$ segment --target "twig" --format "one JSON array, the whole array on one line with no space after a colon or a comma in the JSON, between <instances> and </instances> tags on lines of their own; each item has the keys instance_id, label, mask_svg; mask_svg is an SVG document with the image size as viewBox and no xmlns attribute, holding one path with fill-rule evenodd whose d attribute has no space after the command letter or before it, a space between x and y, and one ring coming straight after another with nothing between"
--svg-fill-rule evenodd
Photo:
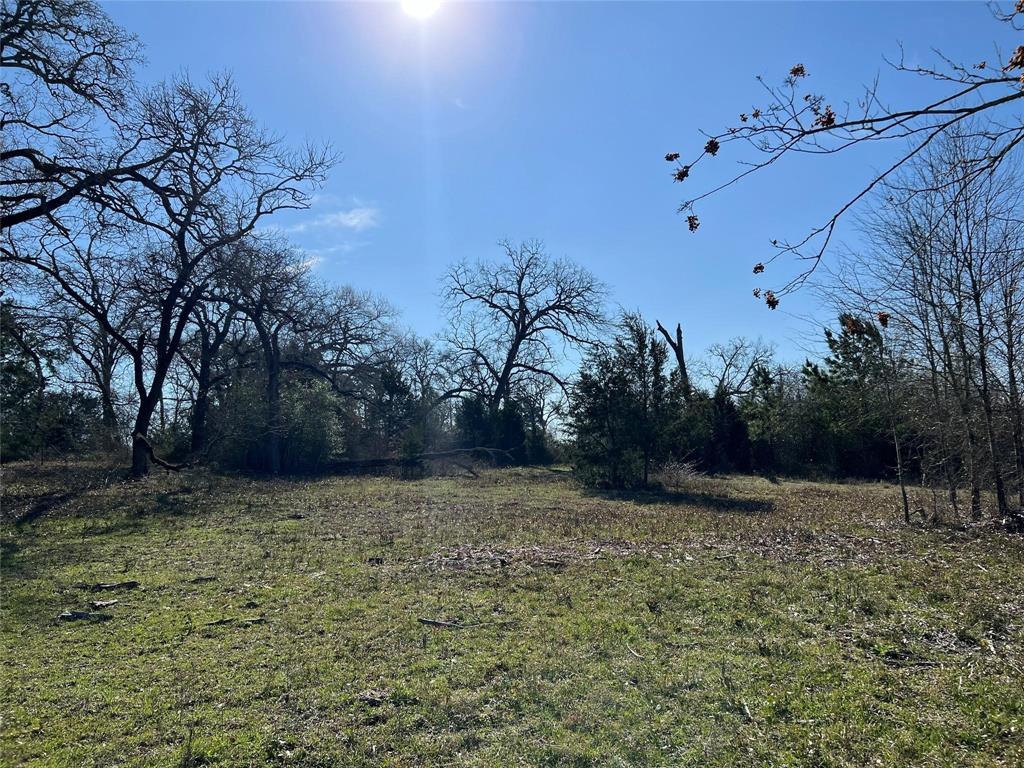
<instances>
[{"instance_id":1,"label":"twig","mask_svg":"<svg viewBox=\"0 0 1024 768\"><path fill-rule=\"evenodd\" d=\"M643 660L647 660L648 657L643 656L636 651L627 643L626 646L627 650L634 656L639 659Z\"/></svg>"},{"instance_id":2,"label":"twig","mask_svg":"<svg viewBox=\"0 0 1024 768\"><path fill-rule=\"evenodd\" d=\"M418 622L425 625L434 626L451 629L462 629L475 628L485 626L502 626L514 624L514 621L503 621L481 622L469 624L463 624L434 619L419 617Z\"/></svg>"}]
</instances>

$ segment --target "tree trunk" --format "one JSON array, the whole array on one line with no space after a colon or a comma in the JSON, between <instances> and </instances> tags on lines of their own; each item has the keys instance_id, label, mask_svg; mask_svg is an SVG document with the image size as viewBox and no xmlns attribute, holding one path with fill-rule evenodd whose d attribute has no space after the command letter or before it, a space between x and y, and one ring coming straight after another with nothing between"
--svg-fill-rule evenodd
<instances>
[{"instance_id":1,"label":"tree trunk","mask_svg":"<svg viewBox=\"0 0 1024 768\"><path fill-rule=\"evenodd\" d=\"M266 457L268 471L274 475L280 474L282 461L281 452L281 433L282 427L280 409L280 367L275 355L271 355L267 362L267 381L266 386L267 414Z\"/></svg>"},{"instance_id":2,"label":"tree trunk","mask_svg":"<svg viewBox=\"0 0 1024 768\"><path fill-rule=\"evenodd\" d=\"M516 334L507 354L505 362L498 378L490 404L490 411L492 418L496 416L503 400L507 400L511 384L512 376L524 336L521 330L517 329Z\"/></svg>"},{"instance_id":3,"label":"tree trunk","mask_svg":"<svg viewBox=\"0 0 1024 768\"><path fill-rule=\"evenodd\" d=\"M971 514L973 519L980 519L982 515L980 470L978 466L978 439L973 423L972 402L972 378L970 368L971 356L968 349L964 333L965 320L961 305L957 303L955 339L957 343L962 369L961 391L958 398L967 440L967 460L971 490ZM951 373L954 368L950 365Z\"/></svg>"},{"instance_id":4,"label":"tree trunk","mask_svg":"<svg viewBox=\"0 0 1024 768\"><path fill-rule=\"evenodd\" d=\"M196 384L196 393L191 416L190 450L192 454L198 454L206 447L207 431L207 421L209 409L210 369L210 362L204 354L200 360Z\"/></svg>"},{"instance_id":5,"label":"tree trunk","mask_svg":"<svg viewBox=\"0 0 1024 768\"><path fill-rule=\"evenodd\" d=\"M117 445L117 435L118 431L117 418L113 405L108 393L104 392L101 397L102 402L101 421L103 428L103 438L106 448L111 449Z\"/></svg>"},{"instance_id":6,"label":"tree trunk","mask_svg":"<svg viewBox=\"0 0 1024 768\"><path fill-rule=\"evenodd\" d=\"M204 390L197 390L196 399L193 406L190 442L190 453L199 454L206 447L207 435L207 421L209 409L209 399L208 392Z\"/></svg>"},{"instance_id":7,"label":"tree trunk","mask_svg":"<svg viewBox=\"0 0 1024 768\"><path fill-rule=\"evenodd\" d=\"M908 525L911 521L909 504L903 470L901 447L895 421L892 421L892 430L896 461L896 465L898 481L901 493L905 521Z\"/></svg>"},{"instance_id":8,"label":"tree trunk","mask_svg":"<svg viewBox=\"0 0 1024 768\"><path fill-rule=\"evenodd\" d=\"M102 346L99 370L99 386L101 398L101 422L103 426L105 449L112 450L117 447L119 442L117 416L114 404L114 384L115 352L113 344L104 332L102 340Z\"/></svg>"},{"instance_id":9,"label":"tree trunk","mask_svg":"<svg viewBox=\"0 0 1024 768\"><path fill-rule=\"evenodd\" d=\"M146 442L147 434L157 401L151 397L147 397L140 404L133 429L131 477L138 479L147 475L150 467L150 449Z\"/></svg>"},{"instance_id":10,"label":"tree trunk","mask_svg":"<svg viewBox=\"0 0 1024 768\"><path fill-rule=\"evenodd\" d=\"M1004 300L1005 340L1009 398L1012 417L1012 436L1015 464L1017 503L1017 508L1024 511L1024 423L1022 423L1022 401L1016 373L1016 348L1013 321L1014 315L1012 297L1012 292L1006 292Z\"/></svg>"},{"instance_id":11,"label":"tree trunk","mask_svg":"<svg viewBox=\"0 0 1024 768\"><path fill-rule=\"evenodd\" d=\"M674 337L661 325L659 321L656 321L657 330L661 333L672 350L675 356L679 373L683 396L685 401L689 403L692 397L692 390L685 358L682 333L681 324L677 323Z\"/></svg>"},{"instance_id":12,"label":"tree trunk","mask_svg":"<svg viewBox=\"0 0 1024 768\"><path fill-rule=\"evenodd\" d=\"M993 477L996 490L998 511L1000 516L1005 518L1010 514L1000 462L1000 458L994 426L994 411L990 389L987 348L988 342L985 331L984 315L982 310L981 291L973 273L971 273L971 286L978 341L978 356L981 381L981 397Z\"/></svg>"}]
</instances>

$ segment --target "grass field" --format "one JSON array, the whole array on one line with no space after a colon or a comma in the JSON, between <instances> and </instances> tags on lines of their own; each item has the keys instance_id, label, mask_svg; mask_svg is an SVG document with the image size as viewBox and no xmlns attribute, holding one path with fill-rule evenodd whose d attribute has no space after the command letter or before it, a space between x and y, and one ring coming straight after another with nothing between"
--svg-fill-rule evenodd
<instances>
[{"instance_id":1,"label":"grass field","mask_svg":"<svg viewBox=\"0 0 1024 768\"><path fill-rule=\"evenodd\" d=\"M1024 540L984 528L908 528L900 521L891 487L783 483L747 478L700 480L681 492L625 496L586 492L565 475L541 470L492 471L477 477L400 481L382 478L267 482L194 473L128 484L94 466L5 467L4 515L28 514L29 522L4 524L2 586L2 762L6 765L103 766L416 766L420 765L983 766L1024 764ZM58 621L65 609L104 613L107 621ZM91 591L89 586L137 580L138 587ZM119 602L90 609L93 600Z\"/></svg>"}]
</instances>

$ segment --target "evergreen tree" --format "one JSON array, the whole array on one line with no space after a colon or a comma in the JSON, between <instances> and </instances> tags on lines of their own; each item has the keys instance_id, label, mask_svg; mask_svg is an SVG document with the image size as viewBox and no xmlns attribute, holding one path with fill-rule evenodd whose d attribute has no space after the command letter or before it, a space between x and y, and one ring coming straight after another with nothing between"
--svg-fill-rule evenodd
<instances>
[{"instance_id":1,"label":"evergreen tree","mask_svg":"<svg viewBox=\"0 0 1024 768\"><path fill-rule=\"evenodd\" d=\"M575 463L578 471L587 480L619 487L649 483L651 469L668 457L681 409L681 395L666 372L667 347L638 316L627 314L620 320L619 332L610 348L597 349L588 356L570 401L570 429L575 439Z\"/></svg>"},{"instance_id":2,"label":"evergreen tree","mask_svg":"<svg viewBox=\"0 0 1024 768\"><path fill-rule=\"evenodd\" d=\"M803 370L812 412L816 417L824 442L829 474L863 477L883 477L895 461L887 415L889 411L885 396L889 383L883 337L876 323L843 313L839 318L840 329L839 334L827 328L824 335L830 352L822 365L807 362Z\"/></svg>"}]
</instances>

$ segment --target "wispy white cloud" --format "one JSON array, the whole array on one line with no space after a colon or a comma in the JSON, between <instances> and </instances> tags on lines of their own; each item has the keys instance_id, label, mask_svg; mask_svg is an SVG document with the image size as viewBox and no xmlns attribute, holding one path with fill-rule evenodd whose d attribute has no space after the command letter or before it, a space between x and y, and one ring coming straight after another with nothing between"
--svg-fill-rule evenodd
<instances>
[{"instance_id":1,"label":"wispy white cloud","mask_svg":"<svg viewBox=\"0 0 1024 768\"><path fill-rule=\"evenodd\" d=\"M299 222L284 229L288 233L301 233L316 229L345 229L360 232L377 227L380 223L380 212L378 208L367 206L358 206L347 209L342 209L317 215L305 221Z\"/></svg>"}]
</instances>

